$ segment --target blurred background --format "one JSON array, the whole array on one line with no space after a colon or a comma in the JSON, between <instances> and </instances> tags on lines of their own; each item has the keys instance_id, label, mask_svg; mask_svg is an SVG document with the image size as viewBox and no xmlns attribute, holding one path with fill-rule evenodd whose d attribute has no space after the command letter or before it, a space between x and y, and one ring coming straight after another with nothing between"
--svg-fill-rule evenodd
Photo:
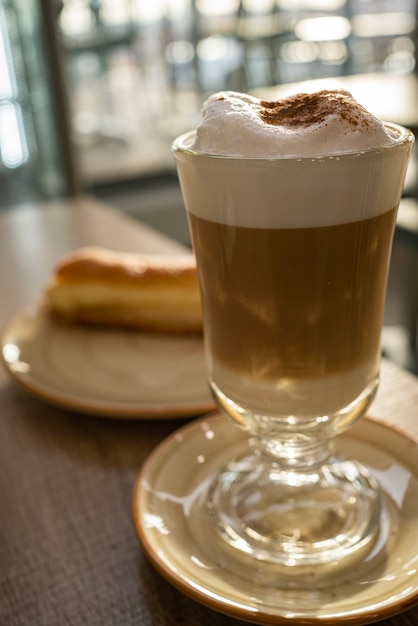
<instances>
[{"instance_id":1,"label":"blurred background","mask_svg":"<svg viewBox=\"0 0 418 626\"><path fill-rule=\"evenodd\" d=\"M188 227L170 149L173 138L198 124L202 103L210 92L226 89L264 94L275 88L292 90L292 83L314 80L357 80L372 108L387 105L393 120L418 131L417 0L0 0L0 210L11 210L21 203L40 202L87 192L189 245ZM415 156L408 175L396 233L388 292L383 339L384 354L418 375L417 339L418 281L418 189Z\"/></svg>"}]
</instances>

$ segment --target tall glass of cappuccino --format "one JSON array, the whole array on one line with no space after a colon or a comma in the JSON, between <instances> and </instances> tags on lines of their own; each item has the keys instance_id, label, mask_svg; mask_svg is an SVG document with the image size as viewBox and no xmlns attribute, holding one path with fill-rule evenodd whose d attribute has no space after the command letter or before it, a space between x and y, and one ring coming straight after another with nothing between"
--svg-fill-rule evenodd
<instances>
[{"instance_id":1,"label":"tall glass of cappuccino","mask_svg":"<svg viewBox=\"0 0 418 626\"><path fill-rule=\"evenodd\" d=\"M344 91L323 91L270 102L234 92L217 93L207 100L199 128L176 139L173 148L197 262L203 308L208 379L214 398L222 411L248 432L254 444L252 453L234 460L214 479L206 504L215 529L227 550L272 564L285 577L306 582L313 568L322 568L325 580L334 575L336 562L346 569L373 548L380 515L379 489L373 475L355 460L338 458L334 452L333 439L365 414L377 390L379 379L380 343L389 262L396 215L413 140L411 132L399 126L381 122Z\"/></svg>"}]
</instances>

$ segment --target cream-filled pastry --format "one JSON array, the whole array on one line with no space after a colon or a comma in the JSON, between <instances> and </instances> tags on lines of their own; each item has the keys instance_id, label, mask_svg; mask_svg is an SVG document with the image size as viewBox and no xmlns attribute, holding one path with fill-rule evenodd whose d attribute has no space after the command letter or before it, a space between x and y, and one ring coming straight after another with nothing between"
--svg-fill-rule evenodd
<instances>
[{"instance_id":1,"label":"cream-filled pastry","mask_svg":"<svg viewBox=\"0 0 418 626\"><path fill-rule=\"evenodd\" d=\"M202 331L202 319L199 289L194 256L186 254L175 256L159 256L118 252L96 247L89 247L79 249L62 258L56 268L45 290L45 305L51 314L64 321L137 328L151 331L171 333L197 333Z\"/></svg>"}]
</instances>

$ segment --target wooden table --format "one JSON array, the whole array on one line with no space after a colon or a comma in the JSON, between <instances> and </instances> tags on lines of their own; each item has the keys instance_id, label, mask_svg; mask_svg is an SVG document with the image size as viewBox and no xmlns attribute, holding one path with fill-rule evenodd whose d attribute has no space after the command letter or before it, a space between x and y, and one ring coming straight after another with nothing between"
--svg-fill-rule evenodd
<instances>
[{"instance_id":1,"label":"wooden table","mask_svg":"<svg viewBox=\"0 0 418 626\"><path fill-rule=\"evenodd\" d=\"M81 415L46 405L19 389L10 379L4 369L0 367L0 624L6 626L113 626L182 625L237 626L243 622L214 612L191 600L169 585L148 563L138 543L131 518L131 501L134 482L141 464L158 442L183 424L184 420L160 421L126 421ZM0 214L0 328L4 327L11 314L37 297L56 260L70 249L89 244L130 251L176 252L183 249L180 245L89 198L82 198L77 201L17 208ZM385 360L382 369L382 384L372 412L378 418L394 422L418 436L418 380ZM403 614L380 622L384 626L415 626L418 622L417 606Z\"/></svg>"}]
</instances>

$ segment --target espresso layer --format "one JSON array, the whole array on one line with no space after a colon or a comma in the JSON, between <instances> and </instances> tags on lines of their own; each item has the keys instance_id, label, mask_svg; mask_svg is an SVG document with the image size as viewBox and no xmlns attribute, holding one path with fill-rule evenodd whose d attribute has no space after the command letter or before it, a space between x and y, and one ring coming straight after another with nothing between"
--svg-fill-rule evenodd
<instances>
[{"instance_id":1,"label":"espresso layer","mask_svg":"<svg viewBox=\"0 0 418 626\"><path fill-rule=\"evenodd\" d=\"M345 224L315 228L267 229L233 226L207 220L193 214L189 215L194 248L197 256L205 315L205 329L214 359L228 368L259 380L307 379L333 375L355 369L368 362L375 362L380 350L380 334L384 305L387 269L396 214L393 209L375 217Z\"/></svg>"}]
</instances>

